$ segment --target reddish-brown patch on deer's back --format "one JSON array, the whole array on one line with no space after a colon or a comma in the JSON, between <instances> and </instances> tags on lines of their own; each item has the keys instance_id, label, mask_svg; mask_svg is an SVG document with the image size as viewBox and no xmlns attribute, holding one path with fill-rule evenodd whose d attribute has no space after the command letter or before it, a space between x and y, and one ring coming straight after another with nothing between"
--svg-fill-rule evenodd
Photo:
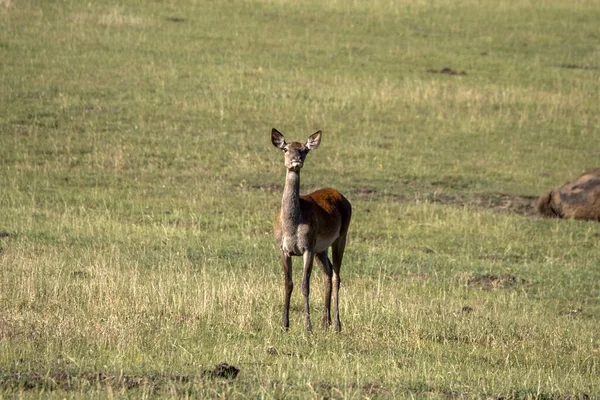
<instances>
[{"instance_id":1,"label":"reddish-brown patch on deer's back","mask_svg":"<svg viewBox=\"0 0 600 400\"><path fill-rule=\"evenodd\" d=\"M330 188L324 188L311 193L300 197L306 200L312 201L329 214L334 214L338 209L337 205L343 201L343 197L337 190Z\"/></svg>"}]
</instances>

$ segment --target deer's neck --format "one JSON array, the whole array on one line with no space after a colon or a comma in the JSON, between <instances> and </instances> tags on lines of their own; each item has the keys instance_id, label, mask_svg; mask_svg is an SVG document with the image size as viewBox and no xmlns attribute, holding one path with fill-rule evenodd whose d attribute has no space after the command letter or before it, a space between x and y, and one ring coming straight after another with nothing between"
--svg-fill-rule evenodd
<instances>
[{"instance_id":1,"label":"deer's neck","mask_svg":"<svg viewBox=\"0 0 600 400\"><path fill-rule=\"evenodd\" d=\"M300 199L300 195L299 191L300 187L300 177L299 172L290 171L288 170L286 175L286 179L283 192L281 211L282 222L284 226L284 230L295 230L299 223L301 218Z\"/></svg>"}]
</instances>

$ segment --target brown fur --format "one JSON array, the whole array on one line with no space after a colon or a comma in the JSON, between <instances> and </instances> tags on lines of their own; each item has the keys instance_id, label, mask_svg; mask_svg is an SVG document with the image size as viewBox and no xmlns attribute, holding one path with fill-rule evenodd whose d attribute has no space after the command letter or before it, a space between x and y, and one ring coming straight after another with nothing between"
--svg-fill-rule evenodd
<instances>
[{"instance_id":1,"label":"brown fur","mask_svg":"<svg viewBox=\"0 0 600 400\"><path fill-rule=\"evenodd\" d=\"M600 221L600 168L595 168L587 171L573 181L569 182L558 188L545 193L540 196L535 204L536 209L541 216L551 217Z\"/></svg>"}]
</instances>

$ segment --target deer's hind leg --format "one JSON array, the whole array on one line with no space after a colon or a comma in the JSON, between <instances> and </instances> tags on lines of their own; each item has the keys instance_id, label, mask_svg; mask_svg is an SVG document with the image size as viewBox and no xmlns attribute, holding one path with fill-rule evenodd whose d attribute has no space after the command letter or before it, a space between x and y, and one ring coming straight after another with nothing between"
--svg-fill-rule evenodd
<instances>
[{"instance_id":1,"label":"deer's hind leg","mask_svg":"<svg viewBox=\"0 0 600 400\"><path fill-rule=\"evenodd\" d=\"M317 260L324 274L324 291L325 295L324 310L322 320L322 325L323 329L327 329L331 324L331 308L332 286L332 281L333 271L332 264L328 257L327 250L316 255Z\"/></svg>"},{"instance_id":2,"label":"deer's hind leg","mask_svg":"<svg viewBox=\"0 0 600 400\"><path fill-rule=\"evenodd\" d=\"M339 291L341 283L340 273L342 261L346 243L346 234L342 234L332 245L333 271L333 290L334 312L334 328L336 332L341 332L341 324L339 314Z\"/></svg>"}]
</instances>

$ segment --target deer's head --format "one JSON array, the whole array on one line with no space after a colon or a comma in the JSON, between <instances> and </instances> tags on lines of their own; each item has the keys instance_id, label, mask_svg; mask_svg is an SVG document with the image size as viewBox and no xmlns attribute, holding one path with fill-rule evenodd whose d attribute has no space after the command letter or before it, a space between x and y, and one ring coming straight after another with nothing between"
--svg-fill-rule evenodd
<instances>
[{"instance_id":1,"label":"deer's head","mask_svg":"<svg viewBox=\"0 0 600 400\"><path fill-rule=\"evenodd\" d=\"M285 165L288 170L296 172L299 172L309 151L315 149L319 146L321 138L321 131L318 131L309 137L306 143L302 144L298 142L286 143L283 135L273 127L271 135L272 144L284 152L285 160Z\"/></svg>"}]
</instances>

